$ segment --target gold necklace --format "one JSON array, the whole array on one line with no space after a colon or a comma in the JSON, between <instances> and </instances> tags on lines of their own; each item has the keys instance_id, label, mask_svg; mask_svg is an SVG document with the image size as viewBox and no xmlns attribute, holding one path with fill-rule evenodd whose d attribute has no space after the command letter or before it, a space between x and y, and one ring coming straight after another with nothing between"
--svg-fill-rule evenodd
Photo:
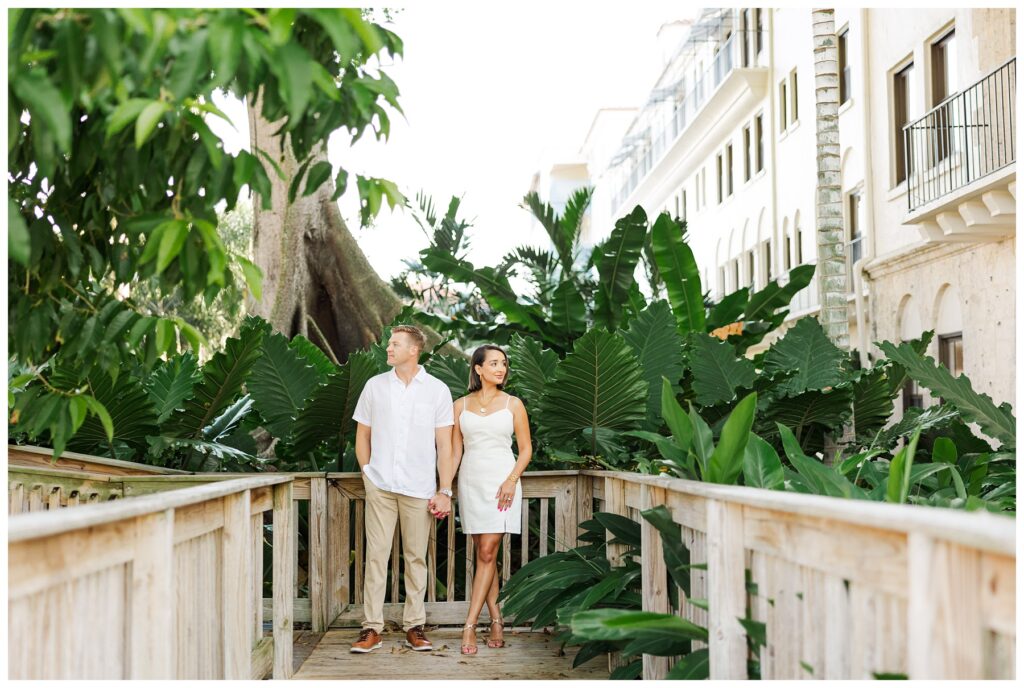
<instances>
[{"instance_id":1,"label":"gold necklace","mask_svg":"<svg viewBox=\"0 0 1024 688\"><path fill-rule=\"evenodd\" d=\"M482 402L483 397L478 391L478 402L480 405L480 413L487 413L486 406L493 402L497 395L501 391L497 391L492 395L491 399L486 402L486 404Z\"/></svg>"}]
</instances>

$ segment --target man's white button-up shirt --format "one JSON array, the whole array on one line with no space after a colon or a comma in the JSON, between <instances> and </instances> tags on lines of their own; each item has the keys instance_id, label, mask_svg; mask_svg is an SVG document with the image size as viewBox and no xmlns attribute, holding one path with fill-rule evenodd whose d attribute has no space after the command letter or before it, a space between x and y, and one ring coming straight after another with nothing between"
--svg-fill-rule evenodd
<instances>
[{"instance_id":1,"label":"man's white button-up shirt","mask_svg":"<svg viewBox=\"0 0 1024 688\"><path fill-rule=\"evenodd\" d=\"M409 385L405 384L393 369L368 380L362 391L352 417L355 421L371 428L371 456L365 471L367 477L378 489L429 500L436 492L436 463L435 428L454 425L452 397L447 385L427 372L421 365L418 372Z\"/></svg>"}]
</instances>

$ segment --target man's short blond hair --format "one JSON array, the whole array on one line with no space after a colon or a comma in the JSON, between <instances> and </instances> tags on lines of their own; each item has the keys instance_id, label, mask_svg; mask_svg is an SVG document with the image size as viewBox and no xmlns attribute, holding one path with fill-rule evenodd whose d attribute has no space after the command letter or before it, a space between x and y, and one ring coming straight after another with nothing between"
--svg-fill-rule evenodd
<instances>
[{"instance_id":1,"label":"man's short blond hair","mask_svg":"<svg viewBox=\"0 0 1024 688\"><path fill-rule=\"evenodd\" d=\"M411 325L399 325L392 328L392 334L400 332L405 333L412 339L414 345L416 345L421 353L425 351L427 342L424 332L418 327Z\"/></svg>"}]
</instances>

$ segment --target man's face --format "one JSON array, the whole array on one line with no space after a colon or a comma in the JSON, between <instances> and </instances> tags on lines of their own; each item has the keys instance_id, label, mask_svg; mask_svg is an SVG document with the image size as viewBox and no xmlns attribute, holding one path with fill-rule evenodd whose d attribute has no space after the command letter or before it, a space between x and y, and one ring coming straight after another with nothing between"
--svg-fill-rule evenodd
<instances>
[{"instance_id":1,"label":"man's face","mask_svg":"<svg viewBox=\"0 0 1024 688\"><path fill-rule=\"evenodd\" d=\"M411 336L404 332L398 332L392 334L387 347L387 364L393 367L402 365L410 361L414 362L418 360L419 350L415 345Z\"/></svg>"}]
</instances>

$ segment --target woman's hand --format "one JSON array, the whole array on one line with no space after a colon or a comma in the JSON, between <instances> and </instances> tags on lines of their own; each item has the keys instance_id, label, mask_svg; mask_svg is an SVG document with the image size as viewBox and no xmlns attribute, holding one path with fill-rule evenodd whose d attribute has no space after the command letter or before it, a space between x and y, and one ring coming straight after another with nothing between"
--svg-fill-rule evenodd
<instances>
[{"instance_id":1,"label":"woman's hand","mask_svg":"<svg viewBox=\"0 0 1024 688\"><path fill-rule=\"evenodd\" d=\"M511 507L515 494L515 483L510 480L506 479L501 485L496 495L498 502L498 511L506 511Z\"/></svg>"}]
</instances>

